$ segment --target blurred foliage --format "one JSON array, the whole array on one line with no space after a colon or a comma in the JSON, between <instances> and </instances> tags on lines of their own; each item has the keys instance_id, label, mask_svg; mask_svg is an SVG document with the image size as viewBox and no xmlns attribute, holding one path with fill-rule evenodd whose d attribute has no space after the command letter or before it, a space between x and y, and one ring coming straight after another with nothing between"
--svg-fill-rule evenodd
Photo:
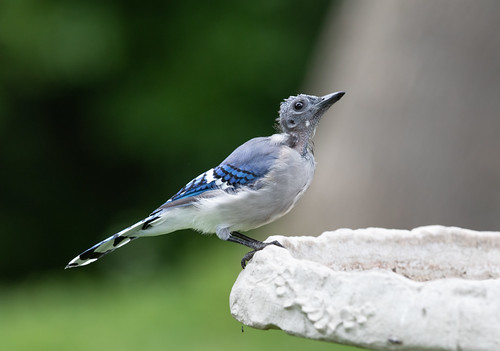
<instances>
[{"instance_id":1,"label":"blurred foliage","mask_svg":"<svg viewBox=\"0 0 500 351\"><path fill-rule=\"evenodd\" d=\"M172 195L189 180L223 160L235 147L252 137L271 134L280 100L298 91L329 3L325 0L310 2L294 0L237 2L229 1L114 1L2 0L0 5L0 129L2 166L0 187L2 235L0 275L2 280L30 277L42 271L61 270L70 259L93 244L142 218ZM177 235L171 239L135 245L136 257L141 257L145 269L164 263L175 264L184 251L221 243L214 240L200 240L193 235ZM125 255L116 254L113 263L128 264ZM101 271L105 265L97 265L91 271Z\"/></svg>"},{"instance_id":2,"label":"blurred foliage","mask_svg":"<svg viewBox=\"0 0 500 351\"><path fill-rule=\"evenodd\" d=\"M192 264L182 270L167 270L153 277L144 275L131 277L123 271L103 281L83 270L78 271L79 279L65 277L64 282L57 278L19 286L7 293L0 288L0 334L2 338L2 349L11 351L40 350L70 350L74 351L95 350L139 350L143 351L158 350L289 350L322 350L353 351L359 349L289 336L281 331L263 331L244 326L230 316L227 296L239 268L235 265L228 265L227 260L237 260L238 255L219 246L202 257L211 263L203 266ZM192 255L188 254L188 261L194 263Z\"/></svg>"},{"instance_id":3,"label":"blurred foliage","mask_svg":"<svg viewBox=\"0 0 500 351\"><path fill-rule=\"evenodd\" d=\"M280 100L298 91L330 1L308 2L292 0L238 2L166 1L110 1L4 0L0 2L0 131L1 145L0 214L2 241L0 248L0 333L4 350L165 349L218 349L260 350L281 348L318 350L333 348L330 344L290 337L283 333L243 329L230 315L226 299L239 269L239 260L247 249L188 231L161 238L137 241L86 269L63 271L64 265L81 251L148 214L192 178L223 160L235 147L252 137L271 134Z\"/></svg>"}]
</instances>

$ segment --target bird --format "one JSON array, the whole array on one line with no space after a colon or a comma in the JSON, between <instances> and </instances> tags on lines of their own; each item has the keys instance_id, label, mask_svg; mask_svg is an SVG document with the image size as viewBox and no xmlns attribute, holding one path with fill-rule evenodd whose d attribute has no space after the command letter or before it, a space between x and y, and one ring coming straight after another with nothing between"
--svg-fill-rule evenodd
<instances>
[{"instance_id":1,"label":"bird","mask_svg":"<svg viewBox=\"0 0 500 351\"><path fill-rule=\"evenodd\" d=\"M224 160L217 166L201 174L189 182L174 195L144 219L98 243L77 256L67 264L66 268L85 266L138 238L167 234L183 229L191 229L207 234L214 233L222 240L241 244L251 249L241 260L243 270L256 252L270 245L283 246L278 241L262 242L241 233L264 225L276 220L289 212L311 184L315 169L312 140L319 122L326 111L336 102L344 96L345 92L339 91L323 96L300 94L288 98L281 102L276 125L277 133L267 137L256 137L239 146Z\"/></svg>"}]
</instances>

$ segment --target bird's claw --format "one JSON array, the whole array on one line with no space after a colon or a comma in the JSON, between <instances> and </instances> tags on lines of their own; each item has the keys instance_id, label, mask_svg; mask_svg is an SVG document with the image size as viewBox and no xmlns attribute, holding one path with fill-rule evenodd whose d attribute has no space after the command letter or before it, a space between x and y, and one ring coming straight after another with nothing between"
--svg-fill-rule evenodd
<instances>
[{"instance_id":1,"label":"bird's claw","mask_svg":"<svg viewBox=\"0 0 500 351\"><path fill-rule=\"evenodd\" d=\"M259 243L262 245L258 245L258 247L244 255L241 261L241 265L244 270L247 264L253 257L256 252L261 250L270 245L274 245L279 247L284 248L284 247L281 243L277 241L267 243L263 242Z\"/></svg>"}]
</instances>

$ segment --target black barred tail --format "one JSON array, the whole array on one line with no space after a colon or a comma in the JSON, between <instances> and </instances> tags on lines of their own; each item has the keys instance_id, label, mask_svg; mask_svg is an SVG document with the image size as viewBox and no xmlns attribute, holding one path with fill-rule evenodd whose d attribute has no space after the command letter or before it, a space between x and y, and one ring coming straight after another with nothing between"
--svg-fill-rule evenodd
<instances>
[{"instance_id":1,"label":"black barred tail","mask_svg":"<svg viewBox=\"0 0 500 351\"><path fill-rule=\"evenodd\" d=\"M103 256L121 247L140 236L141 227L144 221L141 221L104 240L85 251L76 257L67 264L65 268L71 268L84 266L96 261Z\"/></svg>"}]
</instances>

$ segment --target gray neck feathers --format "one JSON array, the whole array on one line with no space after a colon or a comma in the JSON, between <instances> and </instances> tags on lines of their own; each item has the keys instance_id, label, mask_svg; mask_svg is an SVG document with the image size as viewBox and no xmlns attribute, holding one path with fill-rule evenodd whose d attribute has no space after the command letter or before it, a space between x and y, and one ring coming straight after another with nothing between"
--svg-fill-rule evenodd
<instances>
[{"instance_id":1,"label":"gray neck feathers","mask_svg":"<svg viewBox=\"0 0 500 351\"><path fill-rule=\"evenodd\" d=\"M302 156L306 155L313 152L313 144L311 139L314 134L314 131L303 131L298 133L292 133L288 134L289 136L287 143L289 147L290 147L297 151Z\"/></svg>"}]
</instances>

